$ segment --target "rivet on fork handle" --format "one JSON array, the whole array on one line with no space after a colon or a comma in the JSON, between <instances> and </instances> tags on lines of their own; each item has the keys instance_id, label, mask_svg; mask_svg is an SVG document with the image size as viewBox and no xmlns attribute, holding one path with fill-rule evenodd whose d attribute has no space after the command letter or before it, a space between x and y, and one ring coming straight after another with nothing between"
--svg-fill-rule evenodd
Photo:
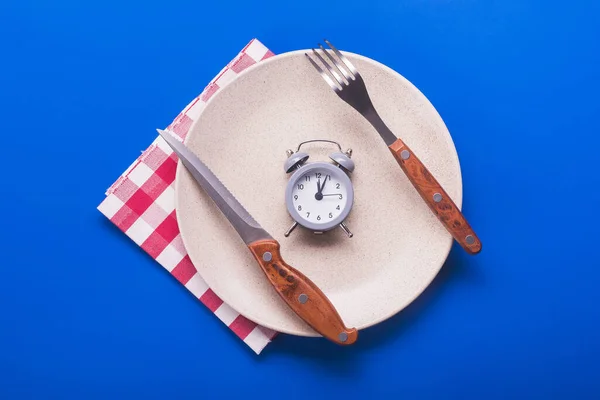
<instances>
[{"instance_id":1,"label":"rivet on fork handle","mask_svg":"<svg viewBox=\"0 0 600 400\"><path fill-rule=\"evenodd\" d=\"M470 254L476 254L480 252L482 248L481 242L459 209L435 178L424 166L418 158L400 138L389 147L396 160L420 195L432 211L444 225L449 232L458 243ZM407 152L411 157L406 157Z\"/></svg>"},{"instance_id":2,"label":"rivet on fork handle","mask_svg":"<svg viewBox=\"0 0 600 400\"><path fill-rule=\"evenodd\" d=\"M322 56L317 50L312 49L312 54L322 64L323 68L307 54L305 55L313 66L336 94L368 120L384 141L403 170L417 191L429 207L455 239L469 254L476 254L480 252L482 247L481 242L459 209L442 187L414 153L403 141L395 136L383 121L373 106L363 79L352 63L336 48L328 40L324 41L331 49L326 49L319 43L319 47L326 57ZM328 63L325 58L330 59Z\"/></svg>"}]
</instances>

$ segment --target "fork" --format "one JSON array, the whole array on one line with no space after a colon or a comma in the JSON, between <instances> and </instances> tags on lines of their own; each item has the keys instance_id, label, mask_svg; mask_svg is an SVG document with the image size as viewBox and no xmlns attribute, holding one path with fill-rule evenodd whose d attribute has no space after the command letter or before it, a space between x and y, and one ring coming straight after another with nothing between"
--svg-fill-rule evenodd
<instances>
[{"instance_id":1,"label":"fork","mask_svg":"<svg viewBox=\"0 0 600 400\"><path fill-rule=\"evenodd\" d=\"M416 155L403 140L395 136L380 117L373 105L363 79L352 63L335 47L325 38L325 43L330 47L326 50L319 42L318 46L329 61L328 63L316 49L312 49L313 54L323 65L329 74L314 60L305 52L306 57L338 96L362 115L375 128L410 181L431 210L438 218L453 237L468 254L476 254L480 252L482 247L481 242L458 207L434 177Z\"/></svg>"}]
</instances>

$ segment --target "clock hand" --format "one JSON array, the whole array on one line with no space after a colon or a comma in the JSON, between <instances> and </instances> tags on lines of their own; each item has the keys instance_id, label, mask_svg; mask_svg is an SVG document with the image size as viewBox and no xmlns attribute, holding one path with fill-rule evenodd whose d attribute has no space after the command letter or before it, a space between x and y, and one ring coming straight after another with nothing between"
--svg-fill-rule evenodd
<instances>
[{"instance_id":1,"label":"clock hand","mask_svg":"<svg viewBox=\"0 0 600 400\"><path fill-rule=\"evenodd\" d=\"M338 196L341 194L339 193L336 193L332 194L322 194L322 196Z\"/></svg>"},{"instance_id":2,"label":"clock hand","mask_svg":"<svg viewBox=\"0 0 600 400\"><path fill-rule=\"evenodd\" d=\"M327 176L325 176L323 183L320 189L320 193L322 194L322 192L325 186L327 180Z\"/></svg>"},{"instance_id":3,"label":"clock hand","mask_svg":"<svg viewBox=\"0 0 600 400\"><path fill-rule=\"evenodd\" d=\"M315 199L318 201L322 200L323 197L321 191L322 189L320 185L320 179L318 179L317 184L317 193L315 195Z\"/></svg>"}]
</instances>

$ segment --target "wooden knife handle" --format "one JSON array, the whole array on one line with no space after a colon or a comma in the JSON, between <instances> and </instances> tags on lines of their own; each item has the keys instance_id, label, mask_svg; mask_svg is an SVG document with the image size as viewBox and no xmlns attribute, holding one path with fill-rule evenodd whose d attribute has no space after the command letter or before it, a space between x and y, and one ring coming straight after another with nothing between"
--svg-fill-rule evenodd
<instances>
[{"instance_id":1,"label":"wooden knife handle","mask_svg":"<svg viewBox=\"0 0 600 400\"><path fill-rule=\"evenodd\" d=\"M351 345L357 340L358 334L356 328L347 328L336 310L330 301L320 289L308 278L285 262L280 255L280 244L275 240L261 240L247 245L252 253L273 286L278 293L294 312L316 331L326 338L340 345Z\"/></svg>"},{"instance_id":2,"label":"wooden knife handle","mask_svg":"<svg viewBox=\"0 0 600 400\"><path fill-rule=\"evenodd\" d=\"M470 254L476 254L480 252L482 248L481 242L459 209L447 193L414 153L401 139L398 139L388 147L396 160L426 203L464 250Z\"/></svg>"}]
</instances>

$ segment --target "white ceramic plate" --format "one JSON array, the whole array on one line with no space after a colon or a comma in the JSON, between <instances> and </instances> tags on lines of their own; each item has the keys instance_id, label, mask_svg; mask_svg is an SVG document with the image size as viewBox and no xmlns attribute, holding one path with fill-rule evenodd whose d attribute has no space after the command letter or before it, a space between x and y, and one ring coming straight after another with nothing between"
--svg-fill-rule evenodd
<instances>
[{"instance_id":1,"label":"white ceramic plate","mask_svg":"<svg viewBox=\"0 0 600 400\"><path fill-rule=\"evenodd\" d=\"M353 109L338 98L305 58L303 50L277 56L251 67L211 98L187 137L186 144L205 162L263 227L280 243L283 259L314 281L330 299L348 326L363 329L391 317L409 304L428 286L442 266L450 251L453 239L420 198L374 129ZM176 192L176 211L183 241L193 263L203 278L217 295L244 316L275 331L304 336L319 336L289 310L269 284L239 236L181 164L177 169ZM355 192L355 204L346 222L355 236L349 239L340 228L318 236L298 227L288 239L283 235L292 222L284 202L284 192L288 178L283 169L287 149L295 149L301 141L316 138L335 140L345 148L352 147L356 170L351 176ZM459 161L452 139L442 119L424 95L407 80L386 66L362 56L345 52L365 80L375 106L392 131L407 142L453 198L459 208L462 203L462 184ZM330 146L313 145L301 148L311 154L311 161L328 161L327 154L336 150Z\"/></svg>"}]
</instances>

